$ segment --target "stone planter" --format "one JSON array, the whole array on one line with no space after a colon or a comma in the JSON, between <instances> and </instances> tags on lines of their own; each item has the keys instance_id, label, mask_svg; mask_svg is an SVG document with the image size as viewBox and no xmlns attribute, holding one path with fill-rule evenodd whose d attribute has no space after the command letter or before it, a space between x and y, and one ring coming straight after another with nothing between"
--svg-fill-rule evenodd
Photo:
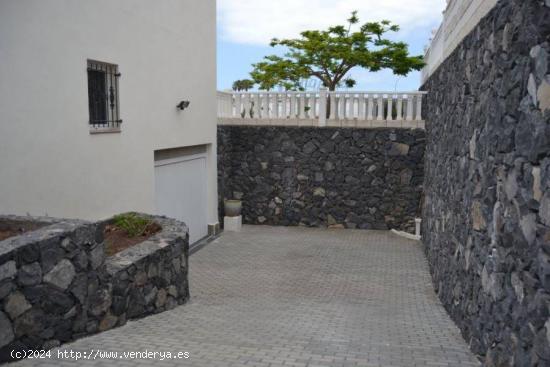
<instances>
[{"instance_id":1,"label":"stone planter","mask_svg":"<svg viewBox=\"0 0 550 367\"><path fill-rule=\"evenodd\" d=\"M5 216L0 216L0 242L6 239L24 234L24 233L33 231L52 223L51 219L45 218L39 219L31 217Z\"/></svg>"},{"instance_id":2,"label":"stone planter","mask_svg":"<svg viewBox=\"0 0 550 367\"><path fill-rule=\"evenodd\" d=\"M236 217L240 215L242 210L242 201L240 200L227 200L224 202L225 214L226 216L231 217Z\"/></svg>"},{"instance_id":3,"label":"stone planter","mask_svg":"<svg viewBox=\"0 0 550 367\"><path fill-rule=\"evenodd\" d=\"M37 217L0 216L0 228L5 238L0 241L0 363L11 360L11 350L49 349L83 336L103 331L125 324L127 319L135 319L170 309L185 302L189 298L188 281L188 228L184 223L164 217L148 216L162 227L161 231L146 239L109 257L105 254L103 228L113 220L95 222Z\"/></svg>"}]
</instances>

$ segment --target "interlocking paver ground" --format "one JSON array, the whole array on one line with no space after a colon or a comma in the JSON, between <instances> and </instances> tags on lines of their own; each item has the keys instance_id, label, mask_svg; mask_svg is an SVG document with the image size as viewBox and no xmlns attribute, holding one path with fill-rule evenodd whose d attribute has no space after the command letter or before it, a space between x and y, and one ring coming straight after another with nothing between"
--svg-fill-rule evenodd
<instances>
[{"instance_id":1,"label":"interlocking paver ground","mask_svg":"<svg viewBox=\"0 0 550 367\"><path fill-rule=\"evenodd\" d=\"M449 318L434 293L421 244L384 231L334 230L287 227L245 226L242 233L226 233L190 257L191 302L173 310L129 323L125 326L62 346L61 350L88 352L92 350L113 351L188 351L191 357L181 360L116 360L112 359L80 360L78 364L94 366L120 366L147 365L296 367L333 366L478 366L478 362L468 349L457 328ZM16 364L23 366L76 364L68 360L25 360Z\"/></svg>"}]
</instances>

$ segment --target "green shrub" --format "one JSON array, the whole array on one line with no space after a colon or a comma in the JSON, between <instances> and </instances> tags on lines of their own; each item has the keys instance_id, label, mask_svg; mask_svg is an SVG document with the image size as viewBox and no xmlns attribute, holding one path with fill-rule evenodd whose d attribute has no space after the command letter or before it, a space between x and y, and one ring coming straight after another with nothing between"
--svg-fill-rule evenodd
<instances>
[{"instance_id":1,"label":"green shrub","mask_svg":"<svg viewBox=\"0 0 550 367\"><path fill-rule=\"evenodd\" d=\"M147 228L152 222L152 221L139 215L135 213L125 213L117 215L113 218L113 225L125 231L129 237L134 237L138 236L143 235Z\"/></svg>"}]
</instances>

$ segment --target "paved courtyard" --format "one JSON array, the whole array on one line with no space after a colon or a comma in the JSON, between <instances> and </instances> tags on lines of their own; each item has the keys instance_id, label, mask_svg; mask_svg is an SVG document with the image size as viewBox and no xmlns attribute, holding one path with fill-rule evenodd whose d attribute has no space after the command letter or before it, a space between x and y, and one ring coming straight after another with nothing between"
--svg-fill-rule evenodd
<instances>
[{"instance_id":1,"label":"paved courtyard","mask_svg":"<svg viewBox=\"0 0 550 367\"><path fill-rule=\"evenodd\" d=\"M65 345L61 350L85 353L90 360L57 360L57 350L52 351L52 359L26 360L15 364L23 366L48 365L52 366L80 364L98 366L168 365L213 367L218 366L304 367L325 366L475 366L479 365L434 294L424 255L420 244L383 231L337 230L257 226L246 226L241 233L226 233L190 257L191 302L173 310L129 323L125 326ZM124 359L123 351L189 353L189 359ZM93 358L97 350L119 352L117 358Z\"/></svg>"}]
</instances>

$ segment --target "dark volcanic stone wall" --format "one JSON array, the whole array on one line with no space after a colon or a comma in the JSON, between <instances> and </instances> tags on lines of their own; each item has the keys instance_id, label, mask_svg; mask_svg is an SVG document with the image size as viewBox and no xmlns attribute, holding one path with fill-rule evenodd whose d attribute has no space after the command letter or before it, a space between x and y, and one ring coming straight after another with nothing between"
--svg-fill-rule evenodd
<instances>
[{"instance_id":1,"label":"dark volcanic stone wall","mask_svg":"<svg viewBox=\"0 0 550 367\"><path fill-rule=\"evenodd\" d=\"M218 126L218 152L220 208L223 208L223 198L243 199L243 222L254 224L325 226L370 229L383 229L394 228L412 231L414 227L414 217L419 215L423 176L423 159L425 143L424 130L388 129L372 129L253 126Z\"/></svg>"},{"instance_id":2,"label":"dark volcanic stone wall","mask_svg":"<svg viewBox=\"0 0 550 367\"><path fill-rule=\"evenodd\" d=\"M487 366L550 366L550 74L549 61L550 1L514 0L500 2L479 24L430 78L423 89L427 90L427 142L425 178L425 199L423 211L423 238L435 285L442 301L470 344L473 351L484 357Z\"/></svg>"}]
</instances>

